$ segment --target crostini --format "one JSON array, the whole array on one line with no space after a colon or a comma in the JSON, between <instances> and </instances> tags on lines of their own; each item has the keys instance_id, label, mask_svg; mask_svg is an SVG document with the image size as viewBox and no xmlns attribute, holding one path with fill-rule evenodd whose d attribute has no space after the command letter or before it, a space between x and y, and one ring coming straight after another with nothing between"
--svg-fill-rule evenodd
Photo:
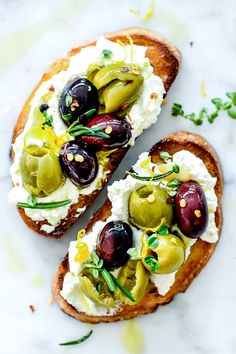
<instances>
[{"instance_id":1,"label":"crostini","mask_svg":"<svg viewBox=\"0 0 236 354\"><path fill-rule=\"evenodd\" d=\"M55 62L44 75L26 102L16 123L12 139L12 153L13 163L11 169L13 187L9 195L9 201L16 205L24 222L33 230L46 237L59 238L77 221L80 216L93 201L105 185L131 145L141 133L157 120L164 97L178 73L180 62L180 53L174 46L161 37L147 30L134 28L112 33L87 44L71 50L67 56Z\"/></svg>"},{"instance_id":2,"label":"crostini","mask_svg":"<svg viewBox=\"0 0 236 354\"><path fill-rule=\"evenodd\" d=\"M177 293L184 292L205 265L213 253L221 234L222 222L221 200L223 189L223 177L219 158L210 144L201 136L185 132L179 132L168 136L153 146L149 153L142 153L133 168L124 179L113 183L108 189L108 199L92 218L85 230L79 232L76 241L71 241L68 253L59 266L53 280L52 288L55 299L63 311L81 321L93 323L110 322L127 319L155 311L158 306L169 303Z\"/></svg>"}]
</instances>

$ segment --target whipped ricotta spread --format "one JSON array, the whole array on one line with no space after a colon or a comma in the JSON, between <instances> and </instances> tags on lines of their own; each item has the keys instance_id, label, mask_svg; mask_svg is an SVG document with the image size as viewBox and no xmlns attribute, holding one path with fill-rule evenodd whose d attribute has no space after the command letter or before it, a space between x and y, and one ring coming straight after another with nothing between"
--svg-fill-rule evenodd
<instances>
[{"instance_id":1,"label":"whipped ricotta spread","mask_svg":"<svg viewBox=\"0 0 236 354\"><path fill-rule=\"evenodd\" d=\"M18 202L26 202L29 195L23 185L20 170L20 160L24 143L24 134L32 127L34 118L33 113L35 108L39 106L41 98L50 91L48 90L52 85L54 89L48 102L49 107L47 111L48 115L53 117L53 127L57 137L65 133L67 128L59 114L58 105L60 95L65 85L71 80L79 76L85 78L90 64L102 61L105 66L116 62L123 61L127 64L136 64L140 67L144 80L143 90L142 94L132 107L129 113L129 118L132 128L132 135L128 144L133 145L136 137L140 135L144 129L155 123L161 110L161 105L165 91L161 78L153 74L153 68L150 63L149 59L145 57L146 47L134 45L124 45L113 42L102 37L97 40L96 45L83 48L80 52L69 59L69 65L67 69L60 72L41 84L35 93L31 101L29 115L23 131L16 139L13 148L15 156L13 164L10 171L14 186L9 194L9 201L16 204ZM49 233L53 231L67 215L71 205L77 202L80 195L88 195L98 188L99 183L101 179L106 178L104 170L100 167L99 172L94 182L87 187L78 189L67 177L66 183L51 194L46 197L40 199L41 202L53 202L67 199L71 199L71 203L65 206L51 210L47 210L25 209L26 215L35 221L40 221L45 220L46 224L42 225L41 229ZM105 49L112 51L112 60L103 58L102 51ZM157 95L152 96L152 92Z\"/></svg>"},{"instance_id":2,"label":"whipped ricotta spread","mask_svg":"<svg viewBox=\"0 0 236 354\"><path fill-rule=\"evenodd\" d=\"M216 178L212 177L201 159L197 157L189 151L183 150L174 154L172 161L167 161L167 164L178 164L180 171L177 178L182 182L190 180L194 180L199 183L205 193L208 207L209 217L208 226L201 239L212 244L218 240L218 231L215 222L214 214L217 207L217 198L214 189L216 182ZM131 192L148 182L138 180L129 175L124 179L113 183L108 189L108 197L112 204L112 214L105 222L99 221L95 223L92 230L83 237L83 242L87 243L90 252L96 248L97 237L107 222L118 220L129 222L128 207L128 203ZM119 310L119 306L109 310L104 307L95 306L90 299L86 298L86 302L81 300L81 292L78 275L82 269L82 263L75 261L75 255L77 252L76 245L76 241L71 241L69 249L69 271L65 277L61 294L65 299L79 311L85 312L91 315L111 315ZM158 166L150 161L148 153L145 152L140 155L137 163L133 166L133 170L138 174L142 176L151 176L151 170L156 174L160 173ZM168 274L151 274L151 280L155 285L160 295L165 295L170 289L175 280L176 272ZM139 253L141 246L141 239L142 231L132 226L134 241L134 246ZM186 237L184 239L186 247L186 260L191 251L191 246L197 241ZM151 184L156 185L163 183L168 183L163 180L152 181Z\"/></svg>"}]
</instances>

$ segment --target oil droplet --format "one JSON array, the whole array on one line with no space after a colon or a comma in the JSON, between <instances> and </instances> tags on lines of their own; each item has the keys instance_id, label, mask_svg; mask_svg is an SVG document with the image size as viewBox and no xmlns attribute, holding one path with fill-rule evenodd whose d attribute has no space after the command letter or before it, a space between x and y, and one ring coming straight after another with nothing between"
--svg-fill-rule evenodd
<instances>
[{"instance_id":1,"label":"oil droplet","mask_svg":"<svg viewBox=\"0 0 236 354\"><path fill-rule=\"evenodd\" d=\"M137 319L133 319L131 320L125 321L122 331L122 335L123 343L125 349L128 354L142 354L144 350L144 336L138 325L138 321Z\"/></svg>"},{"instance_id":2,"label":"oil droplet","mask_svg":"<svg viewBox=\"0 0 236 354\"><path fill-rule=\"evenodd\" d=\"M34 275L33 275L31 279L31 283L34 288L42 288L44 286L45 282L45 281L42 275L40 274L36 274Z\"/></svg>"},{"instance_id":3,"label":"oil droplet","mask_svg":"<svg viewBox=\"0 0 236 354\"><path fill-rule=\"evenodd\" d=\"M10 272L17 274L19 274L23 273L26 269L26 264L22 257L18 251L17 247L14 244L12 240L9 235L6 235L4 242L6 253L6 255L8 259L9 268Z\"/></svg>"}]
</instances>

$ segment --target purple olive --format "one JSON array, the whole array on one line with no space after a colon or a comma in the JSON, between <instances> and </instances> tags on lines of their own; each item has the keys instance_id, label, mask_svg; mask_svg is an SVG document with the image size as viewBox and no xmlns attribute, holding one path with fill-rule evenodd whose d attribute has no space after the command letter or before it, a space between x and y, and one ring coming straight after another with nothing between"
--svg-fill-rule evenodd
<instances>
[{"instance_id":1,"label":"purple olive","mask_svg":"<svg viewBox=\"0 0 236 354\"><path fill-rule=\"evenodd\" d=\"M96 177L98 170L98 163L96 155L86 144L78 141L68 141L62 145L60 150L59 159L62 169L75 185L80 186L85 186L91 183Z\"/></svg>"},{"instance_id":2,"label":"purple olive","mask_svg":"<svg viewBox=\"0 0 236 354\"><path fill-rule=\"evenodd\" d=\"M98 97L98 92L96 88L90 81L85 78L76 78L68 83L64 88L61 95L59 103L59 111L63 120L68 126L80 116L89 110L93 109L97 109L99 104Z\"/></svg>"},{"instance_id":3,"label":"purple olive","mask_svg":"<svg viewBox=\"0 0 236 354\"><path fill-rule=\"evenodd\" d=\"M87 143L98 147L102 149L111 148L117 148L123 146L128 143L131 137L131 125L126 119L117 117L116 115L106 114L101 114L91 119L87 125L87 127L92 128L101 128L101 132L106 133L111 138L103 138L91 136L83 136L83 140Z\"/></svg>"},{"instance_id":4,"label":"purple olive","mask_svg":"<svg viewBox=\"0 0 236 354\"><path fill-rule=\"evenodd\" d=\"M205 194L201 187L197 182L193 181L189 181L181 184L179 188L175 197L175 211L178 225L183 234L191 238L199 238L205 231L207 227L208 221L208 209Z\"/></svg>"},{"instance_id":5,"label":"purple olive","mask_svg":"<svg viewBox=\"0 0 236 354\"><path fill-rule=\"evenodd\" d=\"M117 268L123 265L128 261L129 257L127 253L128 249L133 246L133 233L131 227L127 223L120 221L112 221L107 223L98 236L98 240L96 250L97 255L104 261L104 266L109 269Z\"/></svg>"}]
</instances>

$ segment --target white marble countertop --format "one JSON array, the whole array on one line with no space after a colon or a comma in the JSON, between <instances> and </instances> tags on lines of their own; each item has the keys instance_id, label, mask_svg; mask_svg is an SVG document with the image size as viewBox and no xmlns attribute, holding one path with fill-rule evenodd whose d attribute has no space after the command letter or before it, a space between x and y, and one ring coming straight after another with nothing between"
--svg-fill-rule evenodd
<instances>
[{"instance_id":1,"label":"white marble countertop","mask_svg":"<svg viewBox=\"0 0 236 354\"><path fill-rule=\"evenodd\" d=\"M128 9L132 7L145 13L150 1L124 0L54 0L49 1L11 0L0 0L0 74L1 78L0 111L0 138L2 150L0 170L0 216L1 220L0 257L1 262L0 321L0 351L4 354L22 353L27 354L57 353L136 354L236 354L236 285L235 281L236 265L236 238L234 234L234 220L236 212L236 122L224 115L220 116L212 126L207 123L200 127L179 118L171 117L170 110L173 102L181 102L188 111L197 110L203 106L208 106L211 97L224 97L225 92L235 90L236 16L236 0L178 0L156 0L156 9L153 18L145 21L135 17ZM79 322L63 314L55 303L48 304L51 294L50 285L53 274L60 260L66 252L70 240L74 238L79 227L85 226L89 217L101 204L105 197L105 191L76 226L61 239L56 241L36 236L23 224L14 206L7 204L6 197L10 187L9 170L9 155L11 135L15 120L25 100L47 66L72 47L105 33L130 26L142 26L155 30L175 43L183 53L183 63L180 72L168 96L169 104L164 107L158 123L143 135L136 145L129 152L113 179L120 178L141 152L147 150L159 139L172 132L182 129L200 133L214 145L222 161L225 178L225 188L223 201L224 223L222 238L210 262L185 294L178 295L172 303L159 309L155 314L140 317L136 322L144 348L131 351L124 346L123 333L129 331L129 323L123 322L110 325L102 324L93 327L94 333L88 341L73 347L59 347L59 342L75 339L88 332L90 326ZM199 87L204 80L208 97L203 97ZM32 314L29 308L30 303L37 310Z\"/></svg>"}]
</instances>

